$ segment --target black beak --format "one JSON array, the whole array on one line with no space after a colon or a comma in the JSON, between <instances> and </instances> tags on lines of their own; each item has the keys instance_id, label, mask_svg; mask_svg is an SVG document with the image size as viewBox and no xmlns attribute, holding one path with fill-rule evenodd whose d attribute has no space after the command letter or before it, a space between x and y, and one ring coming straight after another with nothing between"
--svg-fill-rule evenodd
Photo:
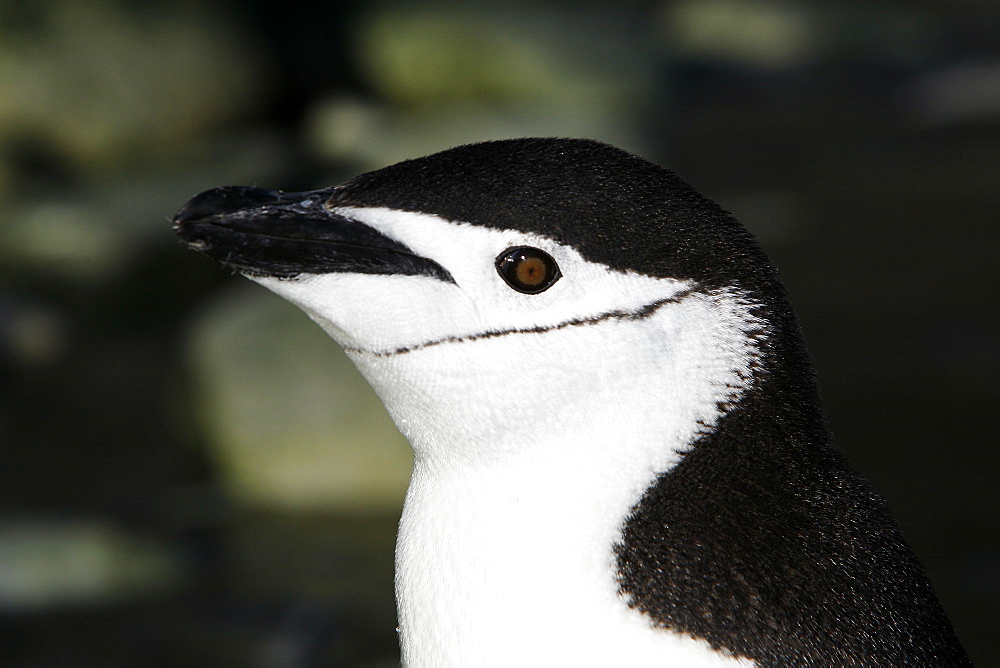
<instances>
[{"instance_id":1,"label":"black beak","mask_svg":"<svg viewBox=\"0 0 1000 668\"><path fill-rule=\"evenodd\" d=\"M440 264L416 254L404 245L357 221L332 213L327 205L333 194L333 189L293 193L238 186L226 186L203 192L186 203L174 217L174 230L190 247L243 273L255 276L291 278L304 274L345 273L420 275L454 283L452 276Z\"/></svg>"}]
</instances>

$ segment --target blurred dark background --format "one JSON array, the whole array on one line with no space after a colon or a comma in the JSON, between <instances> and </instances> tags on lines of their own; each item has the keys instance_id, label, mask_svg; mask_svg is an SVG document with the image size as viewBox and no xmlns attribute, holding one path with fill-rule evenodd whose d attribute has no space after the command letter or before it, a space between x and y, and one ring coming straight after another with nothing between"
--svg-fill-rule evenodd
<instances>
[{"instance_id":1,"label":"blurred dark background","mask_svg":"<svg viewBox=\"0 0 1000 668\"><path fill-rule=\"evenodd\" d=\"M612 142L673 168L752 227L783 273L813 351L840 448L888 499L975 662L1000 666L1000 549L996 389L1000 368L997 261L1000 257L1000 3L956 0L831 1L683 0L596 2L184 2L0 0L0 665L9 666L200 665L247 666L396 665L391 545L409 467L409 450L335 344L293 307L180 246L169 229L172 213L196 192L227 183L304 190L333 184L361 171L469 141L523 135L587 136Z\"/></svg>"}]
</instances>

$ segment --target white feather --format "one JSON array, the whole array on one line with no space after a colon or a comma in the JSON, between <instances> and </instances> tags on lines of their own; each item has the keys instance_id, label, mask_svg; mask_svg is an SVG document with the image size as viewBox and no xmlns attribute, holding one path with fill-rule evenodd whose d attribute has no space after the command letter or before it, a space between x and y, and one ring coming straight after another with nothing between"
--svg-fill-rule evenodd
<instances>
[{"instance_id":1,"label":"white feather","mask_svg":"<svg viewBox=\"0 0 1000 668\"><path fill-rule=\"evenodd\" d=\"M300 306L349 352L415 450L415 467L402 518L397 548L397 596L404 663L412 668L492 666L753 665L712 649L707 643L655 626L619 594L614 552L625 519L643 493L720 414L719 403L738 398L758 351L748 331L761 327L749 301L734 291L703 292L690 282L617 271L584 259L573 249L543 237L446 221L436 216L383 209L339 209L335 212L361 221L447 268L456 284L426 277L338 274L310 276L296 280L254 279ZM528 244L546 250L560 264L562 278L541 295L524 295L509 288L497 274L493 259L508 247ZM651 304L660 304L645 316L638 315Z\"/></svg>"}]
</instances>

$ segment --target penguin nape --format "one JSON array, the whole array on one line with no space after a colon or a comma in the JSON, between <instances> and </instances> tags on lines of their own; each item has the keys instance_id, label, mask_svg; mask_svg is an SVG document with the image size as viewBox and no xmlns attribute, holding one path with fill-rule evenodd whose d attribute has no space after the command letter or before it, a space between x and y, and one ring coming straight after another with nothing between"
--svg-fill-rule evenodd
<instances>
[{"instance_id":1,"label":"penguin nape","mask_svg":"<svg viewBox=\"0 0 1000 668\"><path fill-rule=\"evenodd\" d=\"M735 219L666 169L610 146L588 140L529 138L467 145L363 174L340 186L300 194L241 187L216 188L193 198L175 215L175 230L187 244L294 302L346 349L413 447L416 461L398 532L396 587L402 655L406 666L971 666L916 559L880 499L833 448L808 353L779 279L759 245Z\"/></svg>"}]
</instances>

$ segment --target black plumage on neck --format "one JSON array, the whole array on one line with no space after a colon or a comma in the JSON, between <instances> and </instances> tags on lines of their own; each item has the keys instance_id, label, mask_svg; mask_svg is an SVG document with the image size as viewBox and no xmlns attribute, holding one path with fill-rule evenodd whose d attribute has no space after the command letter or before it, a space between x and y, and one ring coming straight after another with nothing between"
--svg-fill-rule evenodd
<instances>
[{"instance_id":1,"label":"black plumage on neck","mask_svg":"<svg viewBox=\"0 0 1000 668\"><path fill-rule=\"evenodd\" d=\"M675 467L661 474L633 508L615 550L621 594L654 623L709 642L714 648L754 660L760 666L902 665L971 666L918 561L886 509L885 503L833 448L810 360L798 327L780 285L774 284L758 313L768 323L760 339L761 357L749 380L749 389L694 443Z\"/></svg>"}]
</instances>

